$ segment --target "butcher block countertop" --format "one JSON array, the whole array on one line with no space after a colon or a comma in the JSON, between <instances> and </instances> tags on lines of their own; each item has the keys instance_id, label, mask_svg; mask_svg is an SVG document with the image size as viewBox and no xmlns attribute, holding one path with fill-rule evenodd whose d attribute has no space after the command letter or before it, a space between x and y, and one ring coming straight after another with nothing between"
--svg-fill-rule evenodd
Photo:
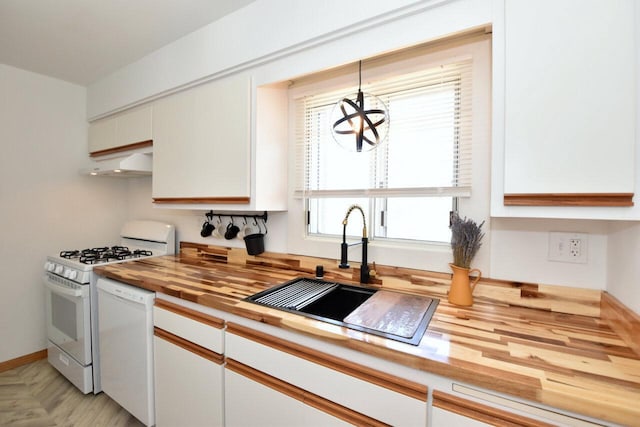
<instances>
[{"instance_id":1,"label":"butcher block countertop","mask_svg":"<svg viewBox=\"0 0 640 427\"><path fill-rule=\"evenodd\" d=\"M420 344L415 346L394 341L243 301L245 297L298 277L314 277L315 265L324 265L326 280L357 285L359 269L338 270L336 260L272 253L248 257L245 250L182 242L180 255L147 258L128 262L96 267L94 271L102 276L308 335L414 368L562 409L625 425L640 425L640 318L606 293L592 290L484 279L476 286L473 307L460 307L448 304L446 295L450 281L450 274L378 265L370 286L441 299L437 309Z\"/></svg>"}]
</instances>

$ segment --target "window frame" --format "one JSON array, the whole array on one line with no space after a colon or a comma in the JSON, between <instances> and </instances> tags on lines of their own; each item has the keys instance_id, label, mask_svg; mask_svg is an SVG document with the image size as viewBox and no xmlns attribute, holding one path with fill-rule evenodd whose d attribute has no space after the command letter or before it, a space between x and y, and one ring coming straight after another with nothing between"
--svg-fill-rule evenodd
<instances>
[{"instance_id":1,"label":"window frame","mask_svg":"<svg viewBox=\"0 0 640 427\"><path fill-rule=\"evenodd\" d=\"M317 217L327 210L326 203L337 204L346 197L333 195L342 191L348 198L357 198L368 217L369 240L388 239L401 242L446 243L449 239L446 230L447 219L457 206L457 196L470 187L469 176L471 162L468 154L471 141L468 124L471 120L471 60L453 63L445 68L438 67L409 74L402 73L396 78L380 82L372 88L363 88L377 95L396 116L387 140L375 150L360 153L346 152L335 144L330 135L330 115L335 105L333 101L340 96L333 90L308 100L303 97L296 101L296 121L305 131L299 134L297 161L305 166L298 168L297 185L301 187L295 194L304 198L308 216L307 234L311 236L331 235L334 230L319 230L327 226ZM428 127L436 132L437 141L447 144L446 156L451 156L449 165L435 181L425 175L421 183L405 181L400 185L388 171L406 170L404 162L413 162L421 148L430 159L430 148L415 146L403 147L402 134L408 131L412 142L425 141L410 130L421 122L415 120L424 113L398 118L398 112L417 102L439 108L430 119L436 128ZM395 214L401 211L388 208L409 202L419 198L425 206L437 207L440 220L439 231L412 237L407 233L388 235L408 220L411 224L419 219L415 216L401 220ZM325 170L338 159L344 168L357 161L360 173L367 171L368 179L345 186L354 190L341 190L339 182L325 183L326 177L343 176L334 170ZM438 129L443 125L454 125L443 136ZM438 161L430 167L443 165ZM340 212L348 210L346 205ZM426 216L431 211L427 207Z\"/></svg>"},{"instance_id":2,"label":"window frame","mask_svg":"<svg viewBox=\"0 0 640 427\"><path fill-rule=\"evenodd\" d=\"M425 49L425 54L417 58L406 59L379 67L377 76L392 75L397 69L410 70L435 66L440 63L471 56L473 60L473 82L472 153L474 165L471 181L473 190L470 197L457 200L458 210L462 216L469 216L481 221L489 218L491 119L491 35L487 34L433 44ZM307 225L306 200L294 197L296 169L296 149L295 98L337 86L353 78L353 74L344 76L332 76L330 71L328 77L311 76L305 84L289 89L289 183L288 250L292 253L338 259L341 236L321 236L307 235ZM387 238L372 240L369 248L370 260L383 264L448 272L448 263L452 261L449 244L402 241ZM356 218L348 223L347 234L356 235L361 228ZM349 251L349 259L356 262L361 258L356 246ZM490 239L488 232L484 239L487 246ZM342 217L335 220L341 223Z\"/></svg>"}]
</instances>

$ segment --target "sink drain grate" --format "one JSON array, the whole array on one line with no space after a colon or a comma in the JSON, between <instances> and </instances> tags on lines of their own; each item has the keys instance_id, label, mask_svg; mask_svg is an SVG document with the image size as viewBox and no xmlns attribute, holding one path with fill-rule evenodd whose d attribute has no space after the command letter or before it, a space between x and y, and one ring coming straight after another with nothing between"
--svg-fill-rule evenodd
<instances>
[{"instance_id":1,"label":"sink drain grate","mask_svg":"<svg viewBox=\"0 0 640 427\"><path fill-rule=\"evenodd\" d=\"M299 310L324 295L336 288L338 284L333 283L319 282L307 279L303 279L284 286L257 298L252 301L273 307L290 309L295 310Z\"/></svg>"}]
</instances>

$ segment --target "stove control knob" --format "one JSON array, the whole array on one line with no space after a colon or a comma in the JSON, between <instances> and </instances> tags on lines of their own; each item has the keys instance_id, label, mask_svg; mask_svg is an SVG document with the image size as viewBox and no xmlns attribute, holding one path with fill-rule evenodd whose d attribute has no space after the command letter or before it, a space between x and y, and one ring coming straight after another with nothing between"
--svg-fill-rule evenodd
<instances>
[{"instance_id":1,"label":"stove control knob","mask_svg":"<svg viewBox=\"0 0 640 427\"><path fill-rule=\"evenodd\" d=\"M69 270L68 275L67 277L72 280L76 279L77 275L77 271L73 270Z\"/></svg>"},{"instance_id":2,"label":"stove control knob","mask_svg":"<svg viewBox=\"0 0 640 427\"><path fill-rule=\"evenodd\" d=\"M44 266L45 270L50 272L54 270L55 266L54 263L47 261Z\"/></svg>"},{"instance_id":3,"label":"stove control knob","mask_svg":"<svg viewBox=\"0 0 640 427\"><path fill-rule=\"evenodd\" d=\"M53 264L55 265L54 273L59 274L61 274L63 272L64 268L62 265L57 265Z\"/></svg>"},{"instance_id":4,"label":"stove control knob","mask_svg":"<svg viewBox=\"0 0 640 427\"><path fill-rule=\"evenodd\" d=\"M66 278L68 278L71 270L70 270L66 268L63 269L63 273L62 275Z\"/></svg>"}]
</instances>

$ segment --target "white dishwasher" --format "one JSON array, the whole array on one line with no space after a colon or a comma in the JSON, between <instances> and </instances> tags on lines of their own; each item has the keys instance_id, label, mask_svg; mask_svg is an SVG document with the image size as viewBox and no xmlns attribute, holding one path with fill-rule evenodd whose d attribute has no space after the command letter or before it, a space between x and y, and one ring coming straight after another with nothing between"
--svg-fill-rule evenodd
<instances>
[{"instance_id":1,"label":"white dishwasher","mask_svg":"<svg viewBox=\"0 0 640 427\"><path fill-rule=\"evenodd\" d=\"M147 426L155 425L153 370L153 325L152 312L155 293L108 279L99 278L97 282L98 294L98 323L102 389L110 397Z\"/></svg>"}]
</instances>

